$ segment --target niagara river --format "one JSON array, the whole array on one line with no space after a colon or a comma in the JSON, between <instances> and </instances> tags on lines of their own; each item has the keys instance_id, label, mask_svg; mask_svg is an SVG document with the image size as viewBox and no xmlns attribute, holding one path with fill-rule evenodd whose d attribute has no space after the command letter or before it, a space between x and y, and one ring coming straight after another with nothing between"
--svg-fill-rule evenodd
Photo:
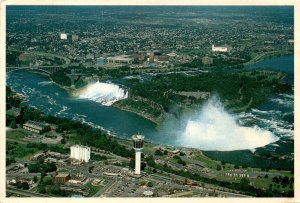
<instances>
[{"instance_id":1,"label":"niagara river","mask_svg":"<svg viewBox=\"0 0 300 203\"><path fill-rule=\"evenodd\" d=\"M263 147L274 150L283 143L287 142L286 138L293 139L294 133L294 97L293 93L272 95L268 98L267 102L259 107L243 113L231 114L222 109L217 102L211 102L195 113L192 117L182 115L182 118L175 120L171 118L159 126L148 120L131 112L123 111L111 105L116 101L128 98L128 92L117 84L102 81L89 84L81 94L76 96L70 94L65 90L50 80L47 76L25 70L7 73L7 79L6 84L17 92L22 94L27 97L26 103L41 110L47 114L74 119L108 131L109 133L118 137L127 139L136 133L144 134L147 140L156 143L199 148L205 150L225 151L242 150L247 149L252 151L259 147ZM294 79L294 56L284 56L268 59L243 69L251 69L268 68L281 70L287 72L286 82L293 83ZM220 128L220 124L224 121L228 122L230 129L226 129L226 124ZM211 118L209 115L213 110L218 117ZM197 134L198 130L202 132L202 135ZM222 137L217 136L223 132ZM245 134L245 136L239 136L241 134ZM239 141L241 145L237 144Z\"/></svg>"}]
</instances>

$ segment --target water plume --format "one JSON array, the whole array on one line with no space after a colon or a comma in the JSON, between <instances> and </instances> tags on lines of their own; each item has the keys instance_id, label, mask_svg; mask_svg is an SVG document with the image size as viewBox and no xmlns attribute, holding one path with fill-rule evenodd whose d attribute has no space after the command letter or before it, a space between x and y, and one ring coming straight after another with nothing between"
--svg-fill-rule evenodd
<instances>
[{"instance_id":1,"label":"water plume","mask_svg":"<svg viewBox=\"0 0 300 203\"><path fill-rule=\"evenodd\" d=\"M121 88L117 85L112 83L105 83L97 81L98 82L88 84L84 89L80 91L78 97L82 99L86 99L101 103L102 105L109 106L116 102L117 101L128 98L128 92Z\"/></svg>"},{"instance_id":2,"label":"water plume","mask_svg":"<svg viewBox=\"0 0 300 203\"><path fill-rule=\"evenodd\" d=\"M207 102L203 107L201 111L191 118L185 119L185 126L183 131L177 140L184 146L194 147L205 150L227 151L238 150L243 150L247 149L252 150L256 148L265 146L278 140L278 138L270 132L262 129L256 126L252 127L247 127L241 126L237 123L236 119L225 110L221 102L215 97Z\"/></svg>"}]
</instances>

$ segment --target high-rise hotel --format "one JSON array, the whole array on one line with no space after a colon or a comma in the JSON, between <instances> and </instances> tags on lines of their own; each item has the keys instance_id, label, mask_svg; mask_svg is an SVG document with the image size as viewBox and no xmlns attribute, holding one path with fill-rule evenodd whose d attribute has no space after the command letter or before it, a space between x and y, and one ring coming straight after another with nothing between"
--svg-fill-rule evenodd
<instances>
[{"instance_id":1,"label":"high-rise hotel","mask_svg":"<svg viewBox=\"0 0 300 203\"><path fill-rule=\"evenodd\" d=\"M70 157L71 159L75 159L81 161L88 162L90 159L90 154L91 150L90 147L83 146L77 145L73 145L75 146L71 146L70 151L71 149L71 153Z\"/></svg>"}]
</instances>

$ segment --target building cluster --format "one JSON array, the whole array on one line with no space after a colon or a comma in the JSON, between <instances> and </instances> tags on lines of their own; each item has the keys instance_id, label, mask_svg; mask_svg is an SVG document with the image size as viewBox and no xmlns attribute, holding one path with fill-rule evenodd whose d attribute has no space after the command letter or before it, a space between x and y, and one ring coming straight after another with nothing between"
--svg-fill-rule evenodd
<instances>
[{"instance_id":1,"label":"building cluster","mask_svg":"<svg viewBox=\"0 0 300 203\"><path fill-rule=\"evenodd\" d=\"M93 153L106 154L106 161L90 161L91 148L86 146L76 145L70 146L70 154L66 155L55 152L47 151L38 153L31 157L30 161L26 161L26 167L25 163L16 165L10 168L7 172L10 176L7 180L7 186L18 188L22 186L26 190L33 188L39 185L39 180L36 178L28 178L20 175L23 170L28 168L29 163L54 163L58 169L54 172L47 175L47 178L52 180L50 185L54 185L67 196L77 195L86 197L96 195L102 197L118 197L122 196L135 197L150 197L163 196L167 197L192 196L208 196L208 192L204 189L217 190L216 194L223 194L224 188L218 189L213 185L209 184L202 186L200 181L186 179L185 177L166 172L162 173L158 172L149 173L141 170L142 161L141 157L144 146L144 136L140 134L132 135L132 145L126 144L127 147L132 147L135 151L135 165L134 170L122 164L131 162L126 158L111 154L107 155L104 151L93 148ZM166 165L176 171L188 171L192 174L198 174L204 177L221 179L234 180L245 178L251 178L253 179L257 177L257 173L253 172L249 173L245 170L241 169L235 169L223 171L217 171L210 168L197 159L193 159L193 163L189 163L184 166L175 162L172 156L179 154L187 158L194 156L194 149L181 148L179 149L172 146L155 146L154 149L158 149L168 153L169 156L154 155L155 164ZM81 164L76 167L71 166L74 160Z\"/></svg>"},{"instance_id":2,"label":"building cluster","mask_svg":"<svg viewBox=\"0 0 300 203\"><path fill-rule=\"evenodd\" d=\"M249 178L249 174L239 173L225 173L225 176L232 177L237 177L241 178L245 177Z\"/></svg>"},{"instance_id":3,"label":"building cluster","mask_svg":"<svg viewBox=\"0 0 300 203\"><path fill-rule=\"evenodd\" d=\"M150 63L168 63L170 59L170 58L173 54L174 53L164 54L160 52L151 52L151 54L150 52L148 56L147 54L147 61Z\"/></svg>"},{"instance_id":4,"label":"building cluster","mask_svg":"<svg viewBox=\"0 0 300 203\"><path fill-rule=\"evenodd\" d=\"M80 173L72 175L68 172L58 172L54 177L54 182L57 183L62 183L60 184L69 183L71 185L82 185L87 181L87 177Z\"/></svg>"},{"instance_id":5,"label":"building cluster","mask_svg":"<svg viewBox=\"0 0 300 203\"><path fill-rule=\"evenodd\" d=\"M91 172L95 174L98 174L106 176L107 178L120 177L135 177L134 171L130 170L130 169L114 165L115 164L117 164L117 162L111 162L109 163L113 165L108 166L108 165L97 166L92 169Z\"/></svg>"},{"instance_id":6,"label":"building cluster","mask_svg":"<svg viewBox=\"0 0 300 203\"><path fill-rule=\"evenodd\" d=\"M241 169L233 169L229 170L223 174L224 176L238 178L236 177L242 178L244 177L249 178L250 176L248 172L247 174L247 170Z\"/></svg>"},{"instance_id":7,"label":"building cluster","mask_svg":"<svg viewBox=\"0 0 300 203\"><path fill-rule=\"evenodd\" d=\"M14 173L23 174L27 174L28 172L28 168L24 165L26 164L20 164L22 163L18 164L10 168L6 171L8 175L9 174Z\"/></svg>"},{"instance_id":8,"label":"building cluster","mask_svg":"<svg viewBox=\"0 0 300 203\"><path fill-rule=\"evenodd\" d=\"M123 55L125 54L121 55L105 56L103 55L92 60L92 64L96 63L96 66L109 67L116 67L125 65L129 65L132 67L147 67L150 65L160 66L167 65L177 57L177 55L173 53L165 54L161 52L154 52L148 51L150 52L135 52L131 54ZM86 54L86 61L92 58L88 57L92 54L88 54L87 56Z\"/></svg>"},{"instance_id":9,"label":"building cluster","mask_svg":"<svg viewBox=\"0 0 300 203\"><path fill-rule=\"evenodd\" d=\"M37 153L30 158L31 161L42 161L42 160L46 163L54 163L59 166L65 166L67 164L68 160L67 161L68 157L67 156L57 152L48 151L44 151L44 152Z\"/></svg>"},{"instance_id":10,"label":"building cluster","mask_svg":"<svg viewBox=\"0 0 300 203\"><path fill-rule=\"evenodd\" d=\"M83 11L78 11L77 15L87 17L76 19L76 26L74 26L74 19L63 15L51 16L53 23L43 23L49 20L47 15L40 15L36 21L32 21L33 14L29 13L23 17L7 18L12 22L7 24L7 45L8 49L22 50L23 53L28 52L30 58L30 52L36 52L53 54L71 59L71 64L81 64L85 65L86 55L93 54L96 59L102 57L116 57L122 55L129 55L135 60L112 60L113 65L118 65L118 62L125 63L133 63L130 65L144 67L150 63L161 67L189 62L196 55L203 56L214 53L229 53L235 57L243 58L246 56L238 54L245 51L251 53L263 53L268 50L288 50L292 48L293 41L294 27L291 22L271 21L261 18L260 15L254 16L244 15L240 18L226 18L226 22L215 13L210 13L206 18L214 23L203 23L197 18L190 19L184 17L179 22L177 14L168 14L167 24L162 15L152 15L150 20L141 16L146 16L134 12L129 15L128 11L118 13L119 17L115 18L112 13L104 15L101 21L95 19L96 15L86 16ZM18 29L17 25L21 25L25 22L28 27L34 27L38 23L44 24L38 29ZM139 22L137 27L132 21L130 16L139 15ZM102 65L104 60L99 59L87 63L91 65ZM232 51L230 46L210 46L214 43L220 45L229 43L235 48ZM149 53L146 57L135 56L138 52L145 52ZM175 60L168 59L169 53L176 52ZM167 56L160 56L155 54L156 50L161 50ZM44 58L40 60L44 63L42 64L55 63ZM208 65L212 62L209 60L204 61ZM140 61L144 62L141 64L134 64ZM191 13L181 13L184 16ZM63 62L56 59L58 64ZM247 22L247 26L244 26L244 22ZM231 15L230 11L229 13L224 15ZM254 19L259 17L259 21Z\"/></svg>"},{"instance_id":11,"label":"building cluster","mask_svg":"<svg viewBox=\"0 0 300 203\"><path fill-rule=\"evenodd\" d=\"M14 178L16 179L7 180L7 184L9 185L13 185L18 187L22 187L24 189L29 189L33 188L35 184L33 180L29 178L19 177Z\"/></svg>"},{"instance_id":12,"label":"building cluster","mask_svg":"<svg viewBox=\"0 0 300 203\"><path fill-rule=\"evenodd\" d=\"M58 184L60 189L68 193L73 194L79 194L83 196L87 196L89 193L89 192L86 187L81 187L83 186L90 180L85 176L79 173L77 174L72 175L68 172L58 172L54 177L53 182L54 180L54 183Z\"/></svg>"},{"instance_id":13,"label":"building cluster","mask_svg":"<svg viewBox=\"0 0 300 203\"><path fill-rule=\"evenodd\" d=\"M60 39L63 40L67 40L69 35L71 34L61 33L60 35ZM71 35L71 40L73 41L77 41L79 39L78 35L74 34Z\"/></svg>"}]
</instances>

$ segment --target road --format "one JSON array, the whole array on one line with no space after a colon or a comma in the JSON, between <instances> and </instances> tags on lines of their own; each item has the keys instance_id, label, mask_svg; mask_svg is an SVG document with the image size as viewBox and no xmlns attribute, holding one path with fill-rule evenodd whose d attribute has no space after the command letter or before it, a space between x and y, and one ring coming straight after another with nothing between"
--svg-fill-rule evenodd
<instances>
[{"instance_id":1,"label":"road","mask_svg":"<svg viewBox=\"0 0 300 203\"><path fill-rule=\"evenodd\" d=\"M111 180L106 184L105 185L105 186L98 191L93 197L99 197L100 196L104 193L110 188L112 187L110 186L112 186L114 182L115 181Z\"/></svg>"},{"instance_id":2,"label":"road","mask_svg":"<svg viewBox=\"0 0 300 203\"><path fill-rule=\"evenodd\" d=\"M6 190L6 192L11 192L17 194L23 195L31 197L56 197L56 196L45 194L31 192L24 190L22 190L10 187L7 187Z\"/></svg>"},{"instance_id":3,"label":"road","mask_svg":"<svg viewBox=\"0 0 300 203\"><path fill-rule=\"evenodd\" d=\"M50 53L46 53L34 51L23 51L11 48L7 48L7 51L13 51L23 53L35 54L37 55L49 57L54 57L59 58L65 60L66 64L69 64L70 63L70 59L61 55L54 54Z\"/></svg>"},{"instance_id":4,"label":"road","mask_svg":"<svg viewBox=\"0 0 300 203\"><path fill-rule=\"evenodd\" d=\"M113 187L117 187L123 182L119 180L120 181L111 181L111 184L107 184L108 186L107 185L106 190L101 190L97 193L105 194L106 192L108 194L112 192Z\"/></svg>"}]
</instances>

